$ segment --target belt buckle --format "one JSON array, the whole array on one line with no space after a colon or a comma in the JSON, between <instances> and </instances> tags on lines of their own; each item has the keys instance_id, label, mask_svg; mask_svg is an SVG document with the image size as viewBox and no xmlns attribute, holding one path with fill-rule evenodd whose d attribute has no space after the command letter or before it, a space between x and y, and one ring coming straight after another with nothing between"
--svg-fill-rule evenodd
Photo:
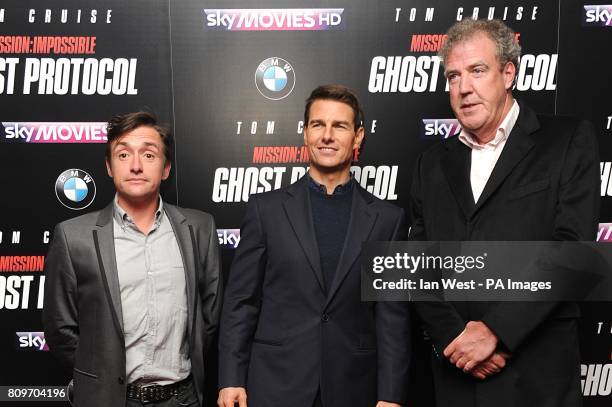
<instances>
[{"instance_id":1,"label":"belt buckle","mask_svg":"<svg viewBox=\"0 0 612 407\"><path fill-rule=\"evenodd\" d=\"M156 385L150 385L148 386L143 386L139 388L140 392L140 396L137 398L143 403L158 401L158 397L154 397L157 396L153 393L157 390L157 388L162 386Z\"/></svg>"}]
</instances>

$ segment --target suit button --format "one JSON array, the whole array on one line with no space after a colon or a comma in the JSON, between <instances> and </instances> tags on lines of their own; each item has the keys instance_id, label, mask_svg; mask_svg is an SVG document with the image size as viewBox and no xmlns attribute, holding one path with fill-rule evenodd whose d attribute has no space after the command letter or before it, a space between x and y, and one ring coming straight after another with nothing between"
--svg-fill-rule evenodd
<instances>
[{"instance_id":1,"label":"suit button","mask_svg":"<svg viewBox=\"0 0 612 407\"><path fill-rule=\"evenodd\" d=\"M119 384L123 385L124 383L124 378L122 377L118 377L117 380Z\"/></svg>"},{"instance_id":2,"label":"suit button","mask_svg":"<svg viewBox=\"0 0 612 407\"><path fill-rule=\"evenodd\" d=\"M321 316L323 317L321 318L323 322L325 322L329 321L329 315L325 313Z\"/></svg>"}]
</instances>

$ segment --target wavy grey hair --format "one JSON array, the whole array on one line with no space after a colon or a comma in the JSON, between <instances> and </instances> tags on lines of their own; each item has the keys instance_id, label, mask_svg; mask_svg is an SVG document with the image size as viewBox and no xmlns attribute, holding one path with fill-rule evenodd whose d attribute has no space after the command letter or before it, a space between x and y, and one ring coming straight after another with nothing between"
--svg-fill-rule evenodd
<instances>
[{"instance_id":1,"label":"wavy grey hair","mask_svg":"<svg viewBox=\"0 0 612 407\"><path fill-rule=\"evenodd\" d=\"M481 20L465 19L456 23L448 30L446 39L438 54L444 64L451 51L457 44L470 39L479 33L483 33L489 37L493 42L496 48L496 55L502 67L511 61L515 66L518 73L519 59L521 52L521 47L515 39L515 32L500 20Z\"/></svg>"}]
</instances>

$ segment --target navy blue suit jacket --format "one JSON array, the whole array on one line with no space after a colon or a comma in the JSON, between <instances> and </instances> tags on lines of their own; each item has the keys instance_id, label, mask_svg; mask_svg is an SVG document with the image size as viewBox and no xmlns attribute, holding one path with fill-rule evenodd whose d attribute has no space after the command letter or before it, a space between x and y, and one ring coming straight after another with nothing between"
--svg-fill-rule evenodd
<instances>
[{"instance_id":1,"label":"navy blue suit jacket","mask_svg":"<svg viewBox=\"0 0 612 407\"><path fill-rule=\"evenodd\" d=\"M410 339L407 303L361 302L359 256L362 243L369 240L396 240L405 238L404 210L376 198L357 185L353 189L352 209L345 243L333 281L329 287L325 288L311 212L308 186L305 177L284 189L251 196L241 232L241 241L232 264L222 312L219 345L219 387L246 386L249 407L269 407L280 406L311 407L318 389L325 406L344 407L374 407L376 400L405 401L407 393Z\"/></svg>"}]
</instances>

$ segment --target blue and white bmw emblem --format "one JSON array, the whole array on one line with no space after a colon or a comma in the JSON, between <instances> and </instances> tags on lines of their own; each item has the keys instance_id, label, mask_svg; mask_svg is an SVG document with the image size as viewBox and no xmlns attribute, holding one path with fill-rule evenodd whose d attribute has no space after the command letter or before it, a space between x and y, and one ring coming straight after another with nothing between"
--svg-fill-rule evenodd
<instances>
[{"instance_id":1,"label":"blue and white bmw emblem","mask_svg":"<svg viewBox=\"0 0 612 407\"><path fill-rule=\"evenodd\" d=\"M284 98L291 93L295 85L295 73L291 64L287 61L278 57L270 57L261 62L258 67L255 74L255 83L259 92L265 97L272 100L279 100Z\"/></svg>"},{"instance_id":2,"label":"blue and white bmw emblem","mask_svg":"<svg viewBox=\"0 0 612 407\"><path fill-rule=\"evenodd\" d=\"M63 191L66 197L73 202L80 202L86 198L88 192L88 188L86 183L81 178L75 177L71 177L65 182L63 187Z\"/></svg>"},{"instance_id":3,"label":"blue and white bmw emblem","mask_svg":"<svg viewBox=\"0 0 612 407\"><path fill-rule=\"evenodd\" d=\"M85 171L78 169L69 169L62 172L58 177L55 183L55 192L60 203L70 209L77 210L83 209L89 206L95 198L96 192L96 187L93 178Z\"/></svg>"}]
</instances>

